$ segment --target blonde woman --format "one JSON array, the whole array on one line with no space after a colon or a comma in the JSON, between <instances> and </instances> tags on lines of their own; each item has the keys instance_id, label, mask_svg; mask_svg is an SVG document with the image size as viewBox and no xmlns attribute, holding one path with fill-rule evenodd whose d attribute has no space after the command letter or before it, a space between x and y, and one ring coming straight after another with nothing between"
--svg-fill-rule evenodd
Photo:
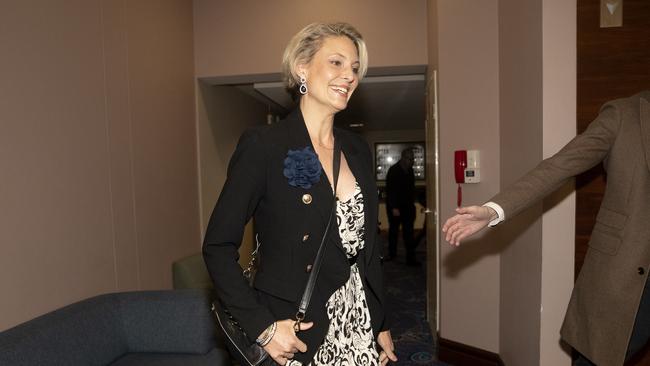
<instances>
[{"instance_id":1,"label":"blonde woman","mask_svg":"<svg viewBox=\"0 0 650 366\"><path fill-rule=\"evenodd\" d=\"M243 135L230 162L227 179L211 218L204 242L204 256L218 295L248 335L253 335L277 364L286 365L383 365L396 358L386 316L380 254L376 234L378 206L371 153L366 142L356 134L333 127L335 115L346 107L368 65L366 46L359 32L347 23L313 23L294 36L284 52L283 68L286 87L299 97L299 107L278 124L247 132ZM260 242L259 263L253 288L249 287L237 262L237 253L245 225L252 216L255 220L256 234ZM323 260L304 322L296 323L295 314L333 207L335 215L327 235ZM340 151L340 166L335 190L334 157Z\"/></svg>"}]
</instances>

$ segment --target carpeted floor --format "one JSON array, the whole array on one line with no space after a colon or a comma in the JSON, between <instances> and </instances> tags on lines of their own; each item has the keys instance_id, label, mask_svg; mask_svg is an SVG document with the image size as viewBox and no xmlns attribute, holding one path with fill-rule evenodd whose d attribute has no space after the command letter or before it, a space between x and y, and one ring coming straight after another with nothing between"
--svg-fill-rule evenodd
<instances>
[{"instance_id":1,"label":"carpeted floor","mask_svg":"<svg viewBox=\"0 0 650 366\"><path fill-rule=\"evenodd\" d=\"M422 262L420 267L406 266L403 245L399 243L397 259L384 263L384 278L388 305L391 316L391 331L395 344L398 360L394 365L405 366L427 365L436 366L450 366L446 364L436 361L436 343L425 318L426 306L426 271L425 254L426 246L423 240L417 248L417 259ZM384 248L388 247L386 234L380 236L384 242ZM387 249L383 251L387 254Z\"/></svg>"}]
</instances>

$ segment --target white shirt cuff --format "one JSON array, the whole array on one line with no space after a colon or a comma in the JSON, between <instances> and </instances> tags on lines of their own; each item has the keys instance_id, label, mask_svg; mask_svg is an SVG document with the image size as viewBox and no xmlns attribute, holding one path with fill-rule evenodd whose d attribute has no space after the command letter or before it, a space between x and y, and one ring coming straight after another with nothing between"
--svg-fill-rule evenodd
<instances>
[{"instance_id":1,"label":"white shirt cuff","mask_svg":"<svg viewBox=\"0 0 650 366\"><path fill-rule=\"evenodd\" d=\"M488 202L484 204L483 205L483 206L491 208L495 210L497 214L497 218L491 221L488 225L488 227L493 227L505 220L505 214L503 209L501 206L494 202Z\"/></svg>"}]
</instances>

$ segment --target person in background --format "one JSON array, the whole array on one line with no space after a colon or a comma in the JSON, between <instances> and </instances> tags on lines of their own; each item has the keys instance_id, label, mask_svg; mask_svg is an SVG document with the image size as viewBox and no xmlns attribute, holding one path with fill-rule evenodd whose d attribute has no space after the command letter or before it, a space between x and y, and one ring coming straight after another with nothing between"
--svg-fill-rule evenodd
<instances>
[{"instance_id":1,"label":"person in background","mask_svg":"<svg viewBox=\"0 0 650 366\"><path fill-rule=\"evenodd\" d=\"M378 203L371 153L365 140L353 133L333 127L335 115L344 109L367 69L368 59L365 43L358 31L347 23L313 23L298 32L286 47L283 59L284 84L299 98L298 107L281 122L248 131L242 135L229 164L227 178L209 222L203 245L204 258L219 298L249 337L265 349L275 362L281 365L384 365L397 360L386 316L381 264L376 232ZM252 288L247 284L237 260L245 225L252 217L255 221L255 231L260 243L258 254L259 263ZM295 321L297 305L303 294L323 236L326 242L320 269L304 321ZM338 179L335 185L334 157L341 155ZM327 231L329 217L333 226Z\"/></svg>"},{"instance_id":2,"label":"person in background","mask_svg":"<svg viewBox=\"0 0 650 366\"><path fill-rule=\"evenodd\" d=\"M412 148L407 148L402 151L400 160L395 164L389 168L386 179L386 203L387 215L389 223L389 253L385 260L389 261L395 259L397 254L397 246L399 230L401 225L406 254L406 261L407 265L416 266L420 264L415 257L414 224L416 213L414 201L415 197L415 178L413 169L414 159L414 154Z\"/></svg>"},{"instance_id":3,"label":"person in background","mask_svg":"<svg viewBox=\"0 0 650 366\"><path fill-rule=\"evenodd\" d=\"M650 91L644 91L633 96L608 102L601 109L599 114L583 133L577 136L553 156L541 162L538 166L483 205L458 208L456 215L448 219L442 229L448 242L457 246L465 239L488 226L493 226L515 215L540 200L573 177L603 162L607 175L606 191L598 213L583 266L576 281L561 331L562 338L580 354L574 366L619 366L639 352L650 340L650 283L647 278L650 265Z\"/></svg>"}]
</instances>

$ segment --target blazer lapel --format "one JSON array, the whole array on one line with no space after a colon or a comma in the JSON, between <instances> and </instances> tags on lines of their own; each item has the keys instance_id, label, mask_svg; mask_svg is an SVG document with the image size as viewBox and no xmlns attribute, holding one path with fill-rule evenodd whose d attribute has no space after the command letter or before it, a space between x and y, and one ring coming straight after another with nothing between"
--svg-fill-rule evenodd
<instances>
[{"instance_id":1,"label":"blazer lapel","mask_svg":"<svg viewBox=\"0 0 650 366\"><path fill-rule=\"evenodd\" d=\"M331 185L324 171L321 174L320 180L309 189L303 192L312 196L312 200L310 204L318 213L324 225L328 222L334 202L334 198ZM308 133L300 108L295 108L285 119L289 140L289 144L288 148L293 150L302 149L309 147L315 151ZM333 216L330 232L336 234L330 236L341 251L345 253L336 225L336 218Z\"/></svg>"},{"instance_id":2,"label":"blazer lapel","mask_svg":"<svg viewBox=\"0 0 650 366\"><path fill-rule=\"evenodd\" d=\"M650 92L646 92L645 95L640 98L640 122L642 139L644 147L645 156L648 169L650 169Z\"/></svg>"}]
</instances>

